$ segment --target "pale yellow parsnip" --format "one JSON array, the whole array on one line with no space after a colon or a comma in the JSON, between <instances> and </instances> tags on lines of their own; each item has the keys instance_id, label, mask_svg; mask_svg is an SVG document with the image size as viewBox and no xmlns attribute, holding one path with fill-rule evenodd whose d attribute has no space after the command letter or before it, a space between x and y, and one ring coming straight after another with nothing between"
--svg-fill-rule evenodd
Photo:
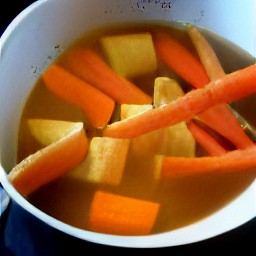
<instances>
[{"instance_id":1,"label":"pale yellow parsnip","mask_svg":"<svg viewBox=\"0 0 256 256\"><path fill-rule=\"evenodd\" d=\"M132 78L149 74L155 73L157 69L157 62L156 55L153 42L152 37L150 33L137 33L135 34L116 35L110 36L103 36L100 41L104 53L110 65L115 72L122 76L128 78Z\"/></svg>"}]
</instances>

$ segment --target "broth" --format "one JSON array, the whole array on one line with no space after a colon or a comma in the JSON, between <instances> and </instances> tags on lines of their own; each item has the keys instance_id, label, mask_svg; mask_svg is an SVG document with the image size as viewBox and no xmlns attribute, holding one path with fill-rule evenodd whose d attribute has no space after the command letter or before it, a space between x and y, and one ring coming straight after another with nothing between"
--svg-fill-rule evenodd
<instances>
[{"instance_id":1,"label":"broth","mask_svg":"<svg viewBox=\"0 0 256 256\"><path fill-rule=\"evenodd\" d=\"M64 222L79 228L85 229L89 230L88 221L88 214L92 196L97 189L100 189L118 194L147 200L160 203L161 207L152 233L157 233L175 229L191 224L213 213L224 206L233 199L247 187L255 178L251 175L239 173L235 174L211 174L192 177L163 180L155 187L152 177L148 175L149 163L138 158L136 162L131 164L127 163L125 168L123 180L119 186L115 187L76 180L70 176L66 175L46 185L35 192L28 196L28 200L34 205L46 213ZM26 119L31 118L51 119L83 122L89 132L90 128L81 110L59 99L46 89L41 78L39 78L33 89L26 103L21 120L18 145L18 162L43 147L33 139L28 130L25 124ZM70 46L70 49L79 45L91 45L99 51L98 38L103 35L149 31L157 29L168 30L172 35L183 43L189 49L194 52L194 49L188 37L183 30L173 28L166 24L142 24L144 25L119 26L108 28L102 28L89 33ZM133 80L133 82L146 92L152 94L155 76L150 77L141 77ZM176 78L185 90L189 88L187 84L180 78L162 66L159 67L157 76L167 76ZM61 65L65 67L65 53L69 51L68 48L56 61ZM198 154L203 151L198 148Z\"/></svg>"}]
</instances>

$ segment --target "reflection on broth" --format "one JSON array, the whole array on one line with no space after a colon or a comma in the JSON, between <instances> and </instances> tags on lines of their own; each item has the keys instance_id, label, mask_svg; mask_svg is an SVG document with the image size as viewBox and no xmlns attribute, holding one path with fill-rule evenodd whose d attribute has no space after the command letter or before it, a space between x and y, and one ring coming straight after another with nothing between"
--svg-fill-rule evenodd
<instances>
[{"instance_id":1,"label":"reflection on broth","mask_svg":"<svg viewBox=\"0 0 256 256\"><path fill-rule=\"evenodd\" d=\"M160 210L152 233L157 233L175 229L186 226L206 217L225 206L237 196L253 182L255 175L245 173L211 174L182 178L167 178L156 183L153 176L152 167L150 159L151 155L146 155L134 157L131 161L127 161L122 180L119 186L96 184L80 180L68 174L44 186L28 196L28 200L34 205L48 214L68 224L84 229L90 229L88 222L88 214L93 194L99 189L113 193L160 203ZM84 123L89 139L97 134L91 127L80 109L59 99L49 92L40 78L37 82L25 106L20 126L18 153L19 162L42 147L30 134L25 124L25 119L32 118L51 119L72 121ZM148 31L160 29L167 29L190 50L195 53L191 43L184 31L175 29L162 24L156 25L150 24L141 26L103 28L88 34L73 44L70 48L82 45L93 45L99 48L97 41L100 35L110 35L124 33ZM133 78L133 82L146 92L152 94L155 76L152 74L148 76ZM156 76L168 76L177 79L186 91L189 87L183 80L160 64ZM255 120L255 114L248 115L247 107L244 103L236 106L245 116ZM65 68L65 53L56 61ZM221 48L221 40L217 39L215 47ZM197 154L202 156L202 149L197 145ZM255 109L255 97L250 105L251 109ZM214 37L210 36L211 42L215 42Z\"/></svg>"}]
</instances>

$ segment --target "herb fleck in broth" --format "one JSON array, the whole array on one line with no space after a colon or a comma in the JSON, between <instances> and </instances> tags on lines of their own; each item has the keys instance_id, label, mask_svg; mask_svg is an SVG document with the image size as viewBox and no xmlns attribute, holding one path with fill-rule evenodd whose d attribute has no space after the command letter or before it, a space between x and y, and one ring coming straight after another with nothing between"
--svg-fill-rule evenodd
<instances>
[{"instance_id":1,"label":"herb fleck in broth","mask_svg":"<svg viewBox=\"0 0 256 256\"><path fill-rule=\"evenodd\" d=\"M247 187L255 178L251 175L241 173L231 174L211 174L192 177L169 179L160 181L158 185L154 184L152 176L148 175L149 163L138 158L133 164L127 164L121 184L117 187L101 184L94 184L87 182L77 180L70 176L66 175L46 185L35 192L28 196L28 200L37 207L48 214L68 224L84 229L89 229L88 224L88 214L93 194L98 189L100 189L118 194L147 200L160 203L161 207L152 233L157 233L175 229L195 222L209 215L224 206L232 200ZM47 90L41 78L39 78L25 106L22 117L20 127L18 151L18 159L19 161L42 147L39 143L35 141L28 131L25 124L25 120L29 118L56 119L56 120L79 121L83 122L87 131L89 138L99 133L93 130L81 110L74 106L66 103L55 96ZM103 35L107 35L136 32L142 32L160 29L168 30L189 49L194 52L194 49L187 35L181 30L175 29L163 24L154 25L152 24L139 25L104 28L99 29L87 34L72 45L70 49L82 45L89 45L95 47L100 54L98 38ZM150 76L136 78L132 81L146 92L152 94L153 90L154 80L156 76L168 76L177 79L186 91L189 87L183 80L172 73L166 67L159 65L157 73ZM56 61L65 68L65 54L69 49L68 48ZM202 152L199 147L197 152Z\"/></svg>"}]
</instances>

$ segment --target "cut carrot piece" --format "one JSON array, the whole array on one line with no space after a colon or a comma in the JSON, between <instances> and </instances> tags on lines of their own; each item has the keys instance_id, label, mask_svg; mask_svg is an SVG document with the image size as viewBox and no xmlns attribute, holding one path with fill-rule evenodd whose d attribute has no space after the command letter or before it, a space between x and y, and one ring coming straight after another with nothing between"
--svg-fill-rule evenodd
<instances>
[{"instance_id":1,"label":"cut carrot piece","mask_svg":"<svg viewBox=\"0 0 256 256\"><path fill-rule=\"evenodd\" d=\"M234 101L255 93L256 93L256 88L255 84L256 78L256 64L255 64L248 67L232 73L212 82L205 87L200 89L193 90L185 95L170 103L154 109L148 110L137 116L117 122L107 126L103 132L104 136L123 138L132 138L154 130L176 124L182 121L188 121L196 115L205 110L215 105Z\"/></svg>"},{"instance_id":2,"label":"cut carrot piece","mask_svg":"<svg viewBox=\"0 0 256 256\"><path fill-rule=\"evenodd\" d=\"M137 33L133 34L125 34L119 35L103 36L100 40L102 49L110 64L110 65L115 72L120 75L127 78L132 78L136 77L150 74L154 74L157 70L157 61L154 47L151 34L149 33Z\"/></svg>"},{"instance_id":3,"label":"cut carrot piece","mask_svg":"<svg viewBox=\"0 0 256 256\"><path fill-rule=\"evenodd\" d=\"M78 78L61 67L53 63L42 75L43 80L47 88L53 93L59 97L67 102L75 105L82 109L85 115L93 126L97 128L101 128L105 126L109 121L115 106L114 100L89 84Z\"/></svg>"},{"instance_id":4,"label":"cut carrot piece","mask_svg":"<svg viewBox=\"0 0 256 256\"><path fill-rule=\"evenodd\" d=\"M238 148L245 148L254 144L245 133L242 128L238 121L228 107L224 105L220 105L213 108L199 115L198 114L199 119L226 138L231 141ZM204 36L196 27L191 24L187 24L186 28L189 35L197 51L201 61L209 77L212 81L224 77L225 73L214 51L209 43Z\"/></svg>"},{"instance_id":5,"label":"cut carrot piece","mask_svg":"<svg viewBox=\"0 0 256 256\"><path fill-rule=\"evenodd\" d=\"M158 130L160 134L159 143L159 149L158 154L167 155L178 156L191 157L195 156L195 141L193 137L187 127L185 122L181 122L179 123L163 129ZM183 91L179 84L175 80L165 77L159 77L155 79L154 90L154 106L158 107L162 105L167 104L176 99L184 95Z\"/></svg>"},{"instance_id":6,"label":"cut carrot piece","mask_svg":"<svg viewBox=\"0 0 256 256\"><path fill-rule=\"evenodd\" d=\"M27 122L28 127L30 132L35 139L44 146L47 146L66 136L74 130L75 130L81 126L81 122L73 122L58 120L35 119L34 119L28 119Z\"/></svg>"},{"instance_id":7,"label":"cut carrot piece","mask_svg":"<svg viewBox=\"0 0 256 256\"><path fill-rule=\"evenodd\" d=\"M44 148L29 156L22 161L14 167L8 175L9 180L16 189L20 193L25 196L33 192L42 186L63 175L71 169L80 163L86 155L88 146L87 143L87 139L83 127L83 123L79 123L79 125L75 125L73 130L68 134L54 143Z\"/></svg>"},{"instance_id":8,"label":"cut carrot piece","mask_svg":"<svg viewBox=\"0 0 256 256\"><path fill-rule=\"evenodd\" d=\"M126 139L118 139L98 137L93 137L92 141L91 139L89 150L87 156L84 161L68 174L74 178L95 183L115 185L119 185L122 179L123 172L126 161L127 154L129 146L130 140Z\"/></svg>"},{"instance_id":9,"label":"cut carrot piece","mask_svg":"<svg viewBox=\"0 0 256 256\"><path fill-rule=\"evenodd\" d=\"M231 151L223 155L219 156L213 156L192 158L172 157L171 156L165 157L163 159L161 174L162 177L183 177L193 175L198 175L206 173L210 173L214 172L218 173L241 172L254 172L256 175L256 146L245 149Z\"/></svg>"},{"instance_id":10,"label":"cut carrot piece","mask_svg":"<svg viewBox=\"0 0 256 256\"><path fill-rule=\"evenodd\" d=\"M192 85L197 88L204 87L208 82L209 84L209 79L206 72L204 68L198 59L187 49L177 41L170 34L163 32L154 32L153 35L153 39L156 51L157 58L186 81Z\"/></svg>"},{"instance_id":11,"label":"cut carrot piece","mask_svg":"<svg viewBox=\"0 0 256 256\"><path fill-rule=\"evenodd\" d=\"M101 191L97 191L94 196L91 206L89 220L90 227L92 231L120 235L146 235L150 234L154 225L159 209L159 204L153 202L127 197L113 194Z\"/></svg>"},{"instance_id":12,"label":"cut carrot piece","mask_svg":"<svg viewBox=\"0 0 256 256\"><path fill-rule=\"evenodd\" d=\"M193 121L189 121L187 124L188 129L189 129L193 136L196 141L206 150L209 155L213 156L222 155L226 153L228 151L220 145L215 139L204 130L197 125Z\"/></svg>"},{"instance_id":13,"label":"cut carrot piece","mask_svg":"<svg viewBox=\"0 0 256 256\"><path fill-rule=\"evenodd\" d=\"M116 101L121 104L127 103L128 104L145 104L152 103L152 98L141 90L135 85L130 82L124 78L116 74L107 64L96 52L91 49L87 48L76 48L68 53L65 58L66 62L65 63L70 71L82 79L93 85L111 97Z\"/></svg>"}]
</instances>

